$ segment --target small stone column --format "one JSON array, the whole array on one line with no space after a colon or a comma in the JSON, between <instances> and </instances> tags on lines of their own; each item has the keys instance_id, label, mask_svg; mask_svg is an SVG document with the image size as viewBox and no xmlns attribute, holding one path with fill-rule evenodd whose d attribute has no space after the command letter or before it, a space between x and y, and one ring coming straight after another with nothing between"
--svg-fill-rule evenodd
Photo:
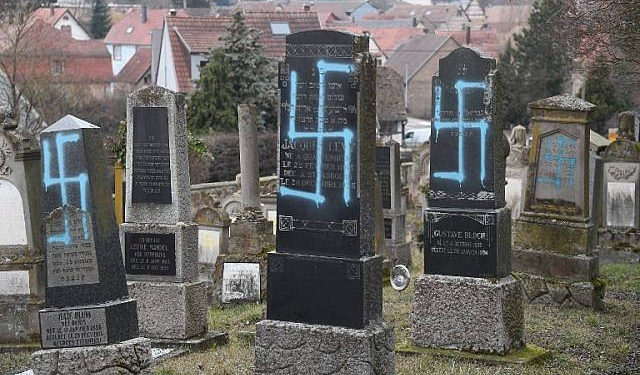
<instances>
[{"instance_id":1,"label":"small stone column","mask_svg":"<svg viewBox=\"0 0 640 375\"><path fill-rule=\"evenodd\" d=\"M246 104L240 104L237 109L238 113L239 144L240 152L241 184L241 192L243 209L260 209L259 163L259 158L257 138L256 114L254 106Z\"/></svg>"},{"instance_id":2,"label":"small stone column","mask_svg":"<svg viewBox=\"0 0 640 375\"><path fill-rule=\"evenodd\" d=\"M137 299L141 334L160 345L180 345L200 348L212 342L212 336L207 334L207 303L205 283L198 279L198 225L191 221L191 206L185 102L184 96L157 86L140 90L128 96L127 107L126 204L125 223L121 224L120 237L130 293Z\"/></svg>"}]
</instances>

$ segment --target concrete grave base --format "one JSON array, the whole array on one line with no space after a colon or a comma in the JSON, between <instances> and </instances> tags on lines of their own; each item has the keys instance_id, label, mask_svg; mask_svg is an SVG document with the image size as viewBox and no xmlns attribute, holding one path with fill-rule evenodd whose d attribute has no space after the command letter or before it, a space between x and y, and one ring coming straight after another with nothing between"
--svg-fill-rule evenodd
<instances>
[{"instance_id":1,"label":"concrete grave base","mask_svg":"<svg viewBox=\"0 0 640 375\"><path fill-rule=\"evenodd\" d=\"M557 305L561 307L590 308L597 309L602 309L605 289L605 284L599 278L592 281L570 281L518 273L517 276L521 278L525 292L525 296L528 302L536 304Z\"/></svg>"},{"instance_id":2,"label":"concrete grave base","mask_svg":"<svg viewBox=\"0 0 640 375\"><path fill-rule=\"evenodd\" d=\"M383 255L385 259L389 261L389 268L392 268L397 265L404 265L408 267L411 263L411 258L410 243L390 243L386 241L382 247L382 251L380 255Z\"/></svg>"},{"instance_id":3,"label":"concrete grave base","mask_svg":"<svg viewBox=\"0 0 640 375\"><path fill-rule=\"evenodd\" d=\"M39 310L44 307L44 301L36 299L28 295L14 295L10 296L0 296L0 337L0 348L4 349L15 348L29 347L34 345L39 347L40 338L39 317Z\"/></svg>"},{"instance_id":4,"label":"concrete grave base","mask_svg":"<svg viewBox=\"0 0 640 375\"><path fill-rule=\"evenodd\" d=\"M137 300L138 307L139 331L141 336L151 338L186 340L204 335L207 330L207 310L206 287L204 282L185 283L135 282L128 282L129 293L131 297Z\"/></svg>"},{"instance_id":5,"label":"concrete grave base","mask_svg":"<svg viewBox=\"0 0 640 375\"><path fill-rule=\"evenodd\" d=\"M520 218L514 221L512 233L513 239L513 243L522 248L556 253L569 255L576 254L583 254L587 253L594 243L594 232L593 224L583 221L576 221L566 220L561 216L547 215L539 213L525 212L521 214Z\"/></svg>"},{"instance_id":6,"label":"concrete grave base","mask_svg":"<svg viewBox=\"0 0 640 375\"><path fill-rule=\"evenodd\" d=\"M229 340L229 335L225 332L206 332L205 334L197 337L183 340L173 339L167 339L157 338L151 339L154 348L176 348L185 349L191 352L201 351L206 350L216 345L218 346L227 344Z\"/></svg>"},{"instance_id":7,"label":"concrete grave base","mask_svg":"<svg viewBox=\"0 0 640 375\"><path fill-rule=\"evenodd\" d=\"M619 229L609 228L605 229L601 228L598 231L598 245L600 256L600 264L615 263L636 263L640 262L640 231L633 229Z\"/></svg>"},{"instance_id":8,"label":"concrete grave base","mask_svg":"<svg viewBox=\"0 0 640 375\"><path fill-rule=\"evenodd\" d=\"M542 362L552 353L548 350L531 344L528 344L518 349L515 349L504 355L481 353L476 353L465 351L448 349L428 348L417 347L404 343L396 346L396 353L410 355L420 355L424 354L432 356L440 356L458 359L463 359L482 362L499 365L512 364L527 365L529 364Z\"/></svg>"},{"instance_id":9,"label":"concrete grave base","mask_svg":"<svg viewBox=\"0 0 640 375\"><path fill-rule=\"evenodd\" d=\"M415 292L411 322L411 337L414 345L420 347L463 350L467 351L506 354L511 350L521 348L524 343L524 314L523 295L521 283L513 275L498 279L490 279L437 275L420 275L415 282Z\"/></svg>"},{"instance_id":10,"label":"concrete grave base","mask_svg":"<svg viewBox=\"0 0 640 375\"><path fill-rule=\"evenodd\" d=\"M57 375L61 374L70 375L90 374L94 375L151 374L148 370L152 363L151 344L147 338L137 338L112 345L42 350L33 353L31 358L34 375Z\"/></svg>"},{"instance_id":11,"label":"concrete grave base","mask_svg":"<svg viewBox=\"0 0 640 375\"><path fill-rule=\"evenodd\" d=\"M256 325L255 364L255 375L322 375L326 374L339 375L391 375L395 373L394 334L392 328L380 323L373 323L362 329L350 329L332 326L316 325L270 320L263 320Z\"/></svg>"}]
</instances>

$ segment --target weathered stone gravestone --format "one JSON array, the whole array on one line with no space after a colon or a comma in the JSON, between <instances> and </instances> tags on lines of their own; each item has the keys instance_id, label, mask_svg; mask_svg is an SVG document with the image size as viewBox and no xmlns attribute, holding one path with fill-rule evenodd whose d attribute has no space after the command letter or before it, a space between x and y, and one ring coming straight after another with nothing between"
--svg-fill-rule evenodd
<instances>
[{"instance_id":1,"label":"weathered stone gravestone","mask_svg":"<svg viewBox=\"0 0 640 375\"><path fill-rule=\"evenodd\" d=\"M506 161L506 178L505 197L506 205L511 211L512 219L516 219L524 207L524 199L526 192L526 185L528 173L528 161L530 149L527 143L527 129L523 126L519 125L513 128L509 138L510 152Z\"/></svg>"},{"instance_id":2,"label":"weathered stone gravestone","mask_svg":"<svg viewBox=\"0 0 640 375\"><path fill-rule=\"evenodd\" d=\"M257 139L257 120L255 108L242 103L238 108L238 121L241 170L240 181L241 194L240 199L241 204L234 220L229 229L229 241L226 253L218 257L215 267L214 280L214 301L230 302L241 301L259 301L263 295L266 296L266 282L267 254L273 247L275 243L275 237L272 231L272 224L267 221L262 212L260 200L259 167L259 159ZM225 274L227 270L226 263L251 263L253 267L257 267L261 277L244 279L256 281L259 291L256 299L254 293L244 293L246 297L229 297L229 293L225 293ZM233 285L247 284L247 282L230 284L228 277L226 286Z\"/></svg>"},{"instance_id":3,"label":"weathered stone gravestone","mask_svg":"<svg viewBox=\"0 0 640 375\"><path fill-rule=\"evenodd\" d=\"M149 340L138 337L138 320L135 300L128 295L109 185L105 183L107 167L102 138L98 127L71 116L67 116L41 132L42 152L42 213L46 266L46 308L40 311L41 342L43 350L32 354L32 363L35 374L114 373L125 367L132 373L138 373L150 365L151 357Z\"/></svg>"},{"instance_id":4,"label":"weathered stone gravestone","mask_svg":"<svg viewBox=\"0 0 640 375\"><path fill-rule=\"evenodd\" d=\"M226 254L228 246L229 234L229 228L231 221L225 212L220 209L206 207L199 210L194 216L193 221L198 224L198 250L199 272L200 281L204 281L207 286L207 299L210 304L214 302L213 292L214 288L214 272L216 263L219 256Z\"/></svg>"},{"instance_id":5,"label":"weathered stone gravestone","mask_svg":"<svg viewBox=\"0 0 640 375\"><path fill-rule=\"evenodd\" d=\"M256 342L256 374L306 374L394 374L394 348L393 331L382 322L382 256L374 256L375 112L375 61L368 52L369 37L331 31L319 30L292 34L286 37L286 55L279 72L280 104L280 140L277 247L275 252L269 253L267 319L257 323Z\"/></svg>"},{"instance_id":6,"label":"weathered stone gravestone","mask_svg":"<svg viewBox=\"0 0 640 375\"><path fill-rule=\"evenodd\" d=\"M524 344L524 312L520 282L511 275L511 217L504 200L505 172L505 141L501 124L494 119L499 118L497 104L500 87L494 59L484 58L469 48L458 48L439 62L439 76L435 76L433 82L433 122L431 138L431 153L429 207L424 211L425 229L425 273L416 279L412 318L412 342L417 347L456 349L504 354Z\"/></svg>"},{"instance_id":7,"label":"weathered stone gravestone","mask_svg":"<svg viewBox=\"0 0 640 375\"><path fill-rule=\"evenodd\" d=\"M39 333L38 311L44 307L44 260L40 229L40 184L40 151L35 141L27 138L17 132L0 128L0 311L0 343L6 345L32 343L37 342Z\"/></svg>"},{"instance_id":8,"label":"weathered stone gravestone","mask_svg":"<svg viewBox=\"0 0 640 375\"><path fill-rule=\"evenodd\" d=\"M598 273L598 257L592 252L594 231L590 213L590 199L589 187L590 161L589 157L590 113L594 105L569 95L560 95L529 104L532 113L531 126L533 138L525 206L520 218L514 223L514 269L522 274L528 301L555 303L564 305L598 307L604 290L596 280Z\"/></svg>"},{"instance_id":9,"label":"weathered stone gravestone","mask_svg":"<svg viewBox=\"0 0 640 375\"><path fill-rule=\"evenodd\" d=\"M406 241L405 219L406 215L402 203L402 188L400 178L400 148L398 143L392 141L384 145L376 147L376 171L380 182L382 197L382 208L384 217L383 226L383 247L382 255L389 260L391 268L398 264L407 265L411 264L410 244Z\"/></svg>"},{"instance_id":10,"label":"weathered stone gravestone","mask_svg":"<svg viewBox=\"0 0 640 375\"><path fill-rule=\"evenodd\" d=\"M633 114L629 112L625 112L620 115L619 138L607 147L603 155L603 194L602 227L599 231L599 245L604 249L631 250L640 248L640 193L640 148L638 143L633 140L633 135L635 120Z\"/></svg>"},{"instance_id":11,"label":"weathered stone gravestone","mask_svg":"<svg viewBox=\"0 0 640 375\"><path fill-rule=\"evenodd\" d=\"M120 236L129 290L133 297L137 299L141 334L160 344L201 345L206 340L207 326L206 312L207 308L206 287L204 282L199 281L198 270L198 225L191 221L190 181L188 163L186 118L184 96L155 86L137 91L129 96L127 106L126 202L125 222L121 225Z\"/></svg>"}]
</instances>

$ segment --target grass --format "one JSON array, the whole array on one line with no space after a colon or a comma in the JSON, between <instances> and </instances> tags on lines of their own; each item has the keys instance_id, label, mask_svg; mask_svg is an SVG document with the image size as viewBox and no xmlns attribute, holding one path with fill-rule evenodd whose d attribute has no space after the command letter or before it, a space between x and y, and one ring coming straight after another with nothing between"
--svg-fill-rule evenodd
<instances>
[{"instance_id":1,"label":"grass","mask_svg":"<svg viewBox=\"0 0 640 375\"><path fill-rule=\"evenodd\" d=\"M601 274L608 284L607 291L622 292L622 297L606 298L606 310L599 312L583 309L561 309L553 306L527 305L525 313L525 325L527 342L553 351L544 362L527 365L498 365L466 359L427 355L408 355L398 353L396 357L396 375L443 374L478 375L508 374L543 375L559 374L568 375L613 373L621 368L628 356L635 326L640 324L640 310L628 296L640 294L640 265L611 264L602 267ZM242 332L254 330L256 322L262 319L263 304L246 304L210 308L208 317L211 330L228 332L230 336L229 344L198 353L192 353L160 363L154 372L159 375L252 375L254 358L252 341ZM409 319L413 292L413 285L399 293L386 284L384 290L385 320L395 326L396 342L408 342L410 327ZM0 354L0 374L5 374L11 370L28 366L30 353ZM412 276L417 275L422 266L422 257L415 251Z\"/></svg>"}]
</instances>

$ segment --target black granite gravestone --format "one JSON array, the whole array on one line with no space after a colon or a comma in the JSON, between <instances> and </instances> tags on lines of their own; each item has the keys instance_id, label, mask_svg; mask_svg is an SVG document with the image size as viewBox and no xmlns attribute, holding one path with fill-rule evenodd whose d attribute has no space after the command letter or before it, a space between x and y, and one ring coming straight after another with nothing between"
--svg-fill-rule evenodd
<instances>
[{"instance_id":1,"label":"black granite gravestone","mask_svg":"<svg viewBox=\"0 0 640 375\"><path fill-rule=\"evenodd\" d=\"M375 69L374 61L368 54L368 38L334 31L309 31L288 35L285 60L280 66L279 79L281 109L280 124L280 184L278 202L277 251L269 254L267 315L269 319L360 328L379 315L381 297L372 284L378 283L381 258L373 256L374 220L373 208L375 157L374 145L375 137Z\"/></svg>"},{"instance_id":2,"label":"black granite gravestone","mask_svg":"<svg viewBox=\"0 0 640 375\"><path fill-rule=\"evenodd\" d=\"M392 209L391 167L391 147L379 146L376 149L376 173L378 174L378 178L380 182L382 194L382 209Z\"/></svg>"},{"instance_id":3,"label":"black granite gravestone","mask_svg":"<svg viewBox=\"0 0 640 375\"><path fill-rule=\"evenodd\" d=\"M125 233L125 248L126 270L127 274L136 275L151 275L176 276L175 233L169 233L164 234L158 233Z\"/></svg>"},{"instance_id":4,"label":"black granite gravestone","mask_svg":"<svg viewBox=\"0 0 640 375\"><path fill-rule=\"evenodd\" d=\"M138 333L136 302L129 299L109 185L104 183L106 174L106 160L99 128L72 116L68 116L41 132L43 197L42 213L45 230L43 240L46 250L46 308L40 312L42 348L74 347L115 343L137 337Z\"/></svg>"},{"instance_id":5,"label":"black granite gravestone","mask_svg":"<svg viewBox=\"0 0 640 375\"><path fill-rule=\"evenodd\" d=\"M136 125L133 130L133 168L132 203L151 203L172 204L168 120L168 113L167 108L159 107L135 107L133 111L134 121Z\"/></svg>"},{"instance_id":6,"label":"black granite gravestone","mask_svg":"<svg viewBox=\"0 0 640 375\"><path fill-rule=\"evenodd\" d=\"M504 216L504 193L505 177L504 138L501 125L497 121L496 91L499 87L497 81L495 59L483 58L470 48L458 48L440 61L439 75L433 78L433 122L431 135L429 208L425 211L425 273L477 277L502 277L510 272L510 246L504 241L510 241L510 222Z\"/></svg>"}]
</instances>

